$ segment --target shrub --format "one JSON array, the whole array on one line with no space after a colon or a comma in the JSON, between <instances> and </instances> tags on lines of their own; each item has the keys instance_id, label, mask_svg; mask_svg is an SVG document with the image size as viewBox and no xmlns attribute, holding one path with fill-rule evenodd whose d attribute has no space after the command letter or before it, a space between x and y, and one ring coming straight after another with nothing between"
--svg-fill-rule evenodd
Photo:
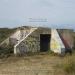
<instances>
[{"instance_id":1,"label":"shrub","mask_svg":"<svg viewBox=\"0 0 75 75\"><path fill-rule=\"evenodd\" d=\"M71 56L68 55L62 59L60 63L56 64L55 67L54 67L56 72L55 73L58 71L59 73L63 72L63 75L75 75L75 53Z\"/></svg>"},{"instance_id":2,"label":"shrub","mask_svg":"<svg viewBox=\"0 0 75 75\"><path fill-rule=\"evenodd\" d=\"M0 47L0 58L9 57L13 52L13 46L9 45L8 46Z\"/></svg>"},{"instance_id":3,"label":"shrub","mask_svg":"<svg viewBox=\"0 0 75 75\"><path fill-rule=\"evenodd\" d=\"M66 73L71 74L75 74L75 62L74 61L70 61L70 62L63 65L63 69Z\"/></svg>"}]
</instances>

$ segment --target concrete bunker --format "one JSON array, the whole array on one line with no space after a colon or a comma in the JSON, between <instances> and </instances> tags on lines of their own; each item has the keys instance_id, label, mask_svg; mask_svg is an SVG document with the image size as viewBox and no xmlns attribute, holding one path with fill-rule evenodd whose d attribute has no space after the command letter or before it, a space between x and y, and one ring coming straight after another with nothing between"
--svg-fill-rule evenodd
<instances>
[{"instance_id":1,"label":"concrete bunker","mask_svg":"<svg viewBox=\"0 0 75 75\"><path fill-rule=\"evenodd\" d=\"M67 30L62 29L64 30L60 29L62 30L58 29L54 29L46 28L39 28L41 27L37 28L33 31L32 30L25 36L24 37L24 38L17 43L14 47L14 54L25 54L29 52L47 52L49 50L53 51L55 53L59 53L60 54L65 52L66 47L63 40L62 41L62 36L63 38L69 45L69 46L73 46L73 43L72 38L73 38L71 34L70 33L74 31L69 30L65 29ZM61 37L60 35L61 33Z\"/></svg>"}]
</instances>

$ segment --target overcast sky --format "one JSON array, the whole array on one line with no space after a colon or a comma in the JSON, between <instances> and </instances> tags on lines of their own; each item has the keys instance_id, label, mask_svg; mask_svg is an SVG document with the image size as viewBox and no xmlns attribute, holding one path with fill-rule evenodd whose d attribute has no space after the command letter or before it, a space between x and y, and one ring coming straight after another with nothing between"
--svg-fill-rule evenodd
<instances>
[{"instance_id":1,"label":"overcast sky","mask_svg":"<svg viewBox=\"0 0 75 75\"><path fill-rule=\"evenodd\" d=\"M63 27L66 28L64 27L73 28L75 27L75 0L0 0L0 27L14 27L24 25L39 25L43 26L56 27ZM30 21L32 19L35 21L36 18L38 21L39 22L30 22ZM44 21L40 21L40 19L45 20L45 23Z\"/></svg>"}]
</instances>

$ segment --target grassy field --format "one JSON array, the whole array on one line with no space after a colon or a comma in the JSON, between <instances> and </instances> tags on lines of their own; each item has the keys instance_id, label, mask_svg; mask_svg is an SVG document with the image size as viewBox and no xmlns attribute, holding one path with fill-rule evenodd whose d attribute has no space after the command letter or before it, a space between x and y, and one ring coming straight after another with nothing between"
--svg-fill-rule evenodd
<instances>
[{"instance_id":1,"label":"grassy field","mask_svg":"<svg viewBox=\"0 0 75 75\"><path fill-rule=\"evenodd\" d=\"M69 55L64 56L66 57L62 57L55 55L55 56L50 54L44 53L46 54L42 54L30 56L24 56L20 57L12 56L8 58L1 59L0 62L0 75L75 75L75 54L74 52L71 56Z\"/></svg>"}]
</instances>

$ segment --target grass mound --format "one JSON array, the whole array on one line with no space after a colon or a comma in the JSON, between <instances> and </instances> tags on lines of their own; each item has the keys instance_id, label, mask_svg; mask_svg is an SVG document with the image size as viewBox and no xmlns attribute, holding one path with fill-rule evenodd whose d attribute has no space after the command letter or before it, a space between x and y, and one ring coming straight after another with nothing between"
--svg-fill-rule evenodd
<instances>
[{"instance_id":1,"label":"grass mound","mask_svg":"<svg viewBox=\"0 0 75 75\"><path fill-rule=\"evenodd\" d=\"M0 58L2 58L9 57L13 52L13 46L9 45L8 46L0 47Z\"/></svg>"},{"instance_id":2,"label":"grass mound","mask_svg":"<svg viewBox=\"0 0 75 75\"><path fill-rule=\"evenodd\" d=\"M12 29L4 28L0 28L0 43L3 41L13 33L14 33L16 29Z\"/></svg>"}]
</instances>

